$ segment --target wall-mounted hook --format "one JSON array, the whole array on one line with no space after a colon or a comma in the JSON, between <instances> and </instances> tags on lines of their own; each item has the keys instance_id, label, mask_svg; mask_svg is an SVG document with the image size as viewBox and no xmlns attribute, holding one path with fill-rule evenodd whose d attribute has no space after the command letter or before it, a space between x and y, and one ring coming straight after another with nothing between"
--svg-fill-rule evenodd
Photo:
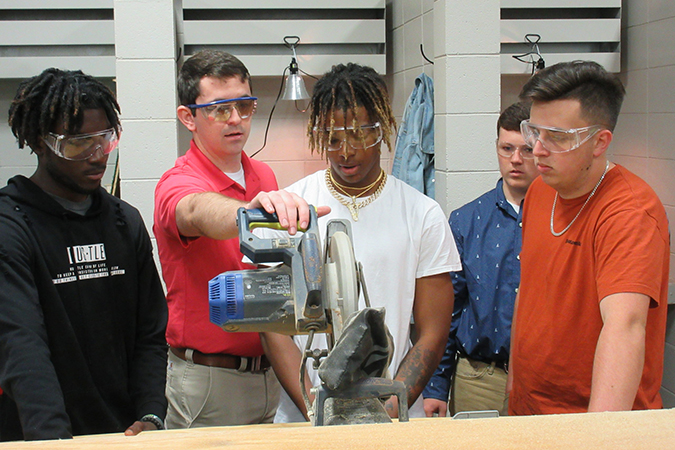
<instances>
[{"instance_id":1,"label":"wall-mounted hook","mask_svg":"<svg viewBox=\"0 0 675 450\"><path fill-rule=\"evenodd\" d=\"M531 45L531 49L529 52L519 55L512 55L513 58L524 63L532 65L531 75L533 75L541 69L545 68L545 62L540 52L538 44L541 39L541 36L537 34L525 34L525 41ZM529 60L522 58L527 58L529 55Z\"/></svg>"},{"instance_id":2,"label":"wall-mounted hook","mask_svg":"<svg viewBox=\"0 0 675 450\"><path fill-rule=\"evenodd\" d=\"M428 62L433 65L435 63L427 57L424 52L423 48L423 44L420 44L420 51L423 58Z\"/></svg>"},{"instance_id":3,"label":"wall-mounted hook","mask_svg":"<svg viewBox=\"0 0 675 450\"><path fill-rule=\"evenodd\" d=\"M300 40L299 36L285 36L283 39L285 45L292 50L294 59L297 60L296 48L299 44Z\"/></svg>"}]
</instances>

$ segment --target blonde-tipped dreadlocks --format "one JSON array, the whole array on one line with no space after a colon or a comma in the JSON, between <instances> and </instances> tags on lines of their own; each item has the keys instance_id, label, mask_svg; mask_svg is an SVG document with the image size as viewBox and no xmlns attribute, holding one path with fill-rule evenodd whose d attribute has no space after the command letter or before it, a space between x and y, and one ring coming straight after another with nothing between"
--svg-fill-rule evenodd
<instances>
[{"instance_id":1,"label":"blonde-tipped dreadlocks","mask_svg":"<svg viewBox=\"0 0 675 450\"><path fill-rule=\"evenodd\" d=\"M14 135L18 140L19 148L23 148L26 143L33 149L39 143L41 137L52 131L58 121L62 121L63 127L67 134L76 134L81 127L84 119L84 111L88 109L103 109L111 126L119 133L121 129L118 115L120 108L110 89L92 77L80 71L65 71L54 68L44 70L41 74L22 82L9 110L9 124Z\"/></svg>"},{"instance_id":2,"label":"blonde-tipped dreadlocks","mask_svg":"<svg viewBox=\"0 0 675 450\"><path fill-rule=\"evenodd\" d=\"M357 107L364 107L371 121L380 123L384 142L391 151L390 137L396 130L396 124L391 107L386 85L381 76L373 68L350 63L346 65L340 64L335 66L316 83L310 105L310 117L307 131L309 139L310 150L323 155L327 143L331 137L335 121L334 112L341 109L345 118L350 111L353 118L352 126L356 128L360 124L356 123Z\"/></svg>"}]
</instances>

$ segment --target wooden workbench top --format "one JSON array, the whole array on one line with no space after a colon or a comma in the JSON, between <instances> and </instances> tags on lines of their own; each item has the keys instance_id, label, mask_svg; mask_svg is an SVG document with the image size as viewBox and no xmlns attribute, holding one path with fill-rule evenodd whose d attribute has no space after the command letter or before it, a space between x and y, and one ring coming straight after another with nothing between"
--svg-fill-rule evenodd
<instances>
[{"instance_id":1,"label":"wooden workbench top","mask_svg":"<svg viewBox=\"0 0 675 450\"><path fill-rule=\"evenodd\" d=\"M661 450L675 448L675 409L664 410L541 416L456 420L448 418L414 419L407 423L321 427L311 427L306 424L261 425L203 428L146 432L134 437L127 437L117 434L81 436L72 440L52 441L13 442L0 444L0 450L13 449L21 450L28 449L116 450L120 449L157 450L237 449L326 450L375 449L471 450L476 449L555 449L592 450L648 449Z\"/></svg>"}]
</instances>

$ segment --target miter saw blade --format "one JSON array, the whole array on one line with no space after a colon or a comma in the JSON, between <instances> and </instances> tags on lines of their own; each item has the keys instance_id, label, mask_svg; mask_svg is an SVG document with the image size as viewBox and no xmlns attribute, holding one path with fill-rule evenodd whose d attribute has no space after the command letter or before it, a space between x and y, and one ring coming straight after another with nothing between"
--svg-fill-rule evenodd
<instances>
[{"instance_id":1,"label":"miter saw blade","mask_svg":"<svg viewBox=\"0 0 675 450\"><path fill-rule=\"evenodd\" d=\"M351 241L347 234L342 231L336 231L329 239L327 247L326 263L324 267L325 291L332 320L332 337L335 343L340 336L348 317L354 312L358 310L359 291L358 287L356 262Z\"/></svg>"}]
</instances>

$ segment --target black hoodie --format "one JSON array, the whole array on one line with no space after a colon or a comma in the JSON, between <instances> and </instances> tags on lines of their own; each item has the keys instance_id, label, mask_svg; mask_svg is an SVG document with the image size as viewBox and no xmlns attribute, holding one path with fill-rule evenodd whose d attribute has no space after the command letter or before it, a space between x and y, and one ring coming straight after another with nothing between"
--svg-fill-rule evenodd
<instances>
[{"instance_id":1,"label":"black hoodie","mask_svg":"<svg viewBox=\"0 0 675 450\"><path fill-rule=\"evenodd\" d=\"M165 330L167 318L167 306L152 254L151 242L138 210L99 189L88 212L83 216L68 211L26 177L18 176L10 180L7 187L0 189L0 387L5 391L0 397L0 440L69 438L74 435L121 432L145 414L154 414L164 419L166 408L165 392L166 362Z\"/></svg>"}]
</instances>

